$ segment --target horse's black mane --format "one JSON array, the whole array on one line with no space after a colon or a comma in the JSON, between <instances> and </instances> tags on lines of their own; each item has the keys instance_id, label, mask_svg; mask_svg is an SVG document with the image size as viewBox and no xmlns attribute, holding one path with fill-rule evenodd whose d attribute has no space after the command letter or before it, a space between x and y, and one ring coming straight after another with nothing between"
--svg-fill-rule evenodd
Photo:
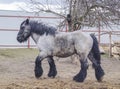
<instances>
[{"instance_id":1,"label":"horse's black mane","mask_svg":"<svg viewBox=\"0 0 120 89\"><path fill-rule=\"evenodd\" d=\"M57 30L57 29L51 26L46 25L42 22L34 21L30 21L29 23L31 26L31 31L37 34L42 35L46 33L46 35L53 35L54 36Z\"/></svg>"}]
</instances>

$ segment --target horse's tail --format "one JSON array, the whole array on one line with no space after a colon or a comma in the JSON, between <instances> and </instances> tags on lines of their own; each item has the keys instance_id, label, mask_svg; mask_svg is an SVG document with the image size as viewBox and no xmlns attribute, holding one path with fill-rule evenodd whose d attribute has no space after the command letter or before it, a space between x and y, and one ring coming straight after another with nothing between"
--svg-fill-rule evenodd
<instances>
[{"instance_id":1,"label":"horse's tail","mask_svg":"<svg viewBox=\"0 0 120 89\"><path fill-rule=\"evenodd\" d=\"M93 46L91 50L91 51L93 55L93 56L99 65L100 63L101 58L100 54L99 45L97 39L94 34L90 34L91 38L92 36L93 42Z\"/></svg>"},{"instance_id":2,"label":"horse's tail","mask_svg":"<svg viewBox=\"0 0 120 89\"><path fill-rule=\"evenodd\" d=\"M92 63L94 70L95 68L95 74L96 78L98 81L102 81L104 74L105 74L103 69L102 68L100 64L101 62L100 63L101 59L100 53L99 46L97 39L94 34L89 35L92 37L93 41L93 46L89 55L89 59L91 60L93 64ZM90 56L91 56L91 57L90 58Z\"/></svg>"}]
</instances>

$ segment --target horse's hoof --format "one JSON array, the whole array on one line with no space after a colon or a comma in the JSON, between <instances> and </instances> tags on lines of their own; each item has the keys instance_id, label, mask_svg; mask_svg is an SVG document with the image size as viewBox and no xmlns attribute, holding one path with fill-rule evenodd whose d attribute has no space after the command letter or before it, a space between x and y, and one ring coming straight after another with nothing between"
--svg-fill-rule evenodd
<instances>
[{"instance_id":1,"label":"horse's hoof","mask_svg":"<svg viewBox=\"0 0 120 89\"><path fill-rule=\"evenodd\" d=\"M76 82L84 82L84 79L79 78L81 77L76 76L72 79Z\"/></svg>"},{"instance_id":2,"label":"horse's hoof","mask_svg":"<svg viewBox=\"0 0 120 89\"><path fill-rule=\"evenodd\" d=\"M35 72L35 77L38 78L42 76L42 73L38 72Z\"/></svg>"},{"instance_id":3,"label":"horse's hoof","mask_svg":"<svg viewBox=\"0 0 120 89\"><path fill-rule=\"evenodd\" d=\"M42 76L42 74L37 74L36 72L35 77L38 78Z\"/></svg>"},{"instance_id":4,"label":"horse's hoof","mask_svg":"<svg viewBox=\"0 0 120 89\"><path fill-rule=\"evenodd\" d=\"M49 74L48 73L48 77L53 78L55 78L55 75Z\"/></svg>"},{"instance_id":5,"label":"horse's hoof","mask_svg":"<svg viewBox=\"0 0 120 89\"><path fill-rule=\"evenodd\" d=\"M98 82L102 82L103 79L105 74L103 70L101 71L95 70L95 72L96 78Z\"/></svg>"},{"instance_id":6,"label":"horse's hoof","mask_svg":"<svg viewBox=\"0 0 120 89\"><path fill-rule=\"evenodd\" d=\"M104 77L103 75L98 81L98 82L102 82L102 81Z\"/></svg>"},{"instance_id":7,"label":"horse's hoof","mask_svg":"<svg viewBox=\"0 0 120 89\"><path fill-rule=\"evenodd\" d=\"M56 74L57 76L57 71L52 71L48 73L48 77L55 78Z\"/></svg>"},{"instance_id":8,"label":"horse's hoof","mask_svg":"<svg viewBox=\"0 0 120 89\"><path fill-rule=\"evenodd\" d=\"M52 75L48 74L48 77L53 78L55 78L55 75Z\"/></svg>"},{"instance_id":9,"label":"horse's hoof","mask_svg":"<svg viewBox=\"0 0 120 89\"><path fill-rule=\"evenodd\" d=\"M36 67L35 72L35 77L38 78L42 76L43 72L42 68L37 69Z\"/></svg>"}]
</instances>

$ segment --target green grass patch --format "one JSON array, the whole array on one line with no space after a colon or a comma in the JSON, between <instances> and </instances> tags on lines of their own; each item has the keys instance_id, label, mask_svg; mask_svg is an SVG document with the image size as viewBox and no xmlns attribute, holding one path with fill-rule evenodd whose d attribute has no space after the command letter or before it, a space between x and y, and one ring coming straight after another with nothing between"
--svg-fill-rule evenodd
<instances>
[{"instance_id":1,"label":"green grass patch","mask_svg":"<svg viewBox=\"0 0 120 89\"><path fill-rule=\"evenodd\" d=\"M39 52L38 51L37 49L31 48L30 49L26 48L21 48L17 49L0 49L0 57L12 58L16 58L17 56L17 58L21 57L30 56L28 57L37 56Z\"/></svg>"}]
</instances>

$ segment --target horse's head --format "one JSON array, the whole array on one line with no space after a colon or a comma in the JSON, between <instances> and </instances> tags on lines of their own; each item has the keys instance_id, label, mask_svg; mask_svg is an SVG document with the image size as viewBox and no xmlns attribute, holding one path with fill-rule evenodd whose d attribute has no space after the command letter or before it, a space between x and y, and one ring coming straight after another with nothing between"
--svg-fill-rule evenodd
<instances>
[{"instance_id":1,"label":"horse's head","mask_svg":"<svg viewBox=\"0 0 120 89\"><path fill-rule=\"evenodd\" d=\"M19 33L18 31L17 38L18 42L21 42L19 43L26 41L27 41L27 40L31 34L31 27L29 21L29 19L27 19L21 23Z\"/></svg>"}]
</instances>

